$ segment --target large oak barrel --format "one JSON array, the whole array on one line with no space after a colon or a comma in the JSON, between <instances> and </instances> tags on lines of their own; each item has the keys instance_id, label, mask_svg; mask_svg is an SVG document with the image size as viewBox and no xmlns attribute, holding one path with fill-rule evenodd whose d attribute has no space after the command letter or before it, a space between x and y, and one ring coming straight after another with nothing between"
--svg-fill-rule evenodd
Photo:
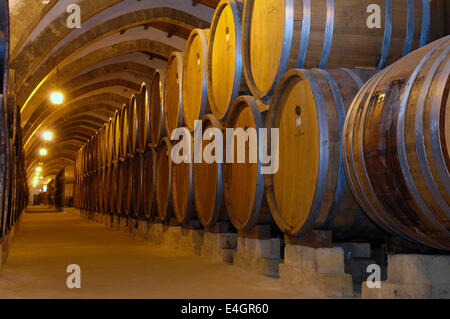
<instances>
[{"instance_id":1,"label":"large oak barrel","mask_svg":"<svg viewBox=\"0 0 450 319\"><path fill-rule=\"evenodd\" d=\"M108 127L109 125L107 142L106 146L107 150L106 155L107 161L109 164L112 163L113 159L114 148L115 130L115 126L116 124L114 120L115 116L115 113L114 116L109 120Z\"/></svg>"},{"instance_id":2,"label":"large oak barrel","mask_svg":"<svg viewBox=\"0 0 450 319\"><path fill-rule=\"evenodd\" d=\"M114 120L113 131L114 129L113 136L113 153L112 160L114 161L119 159L120 157L120 132L121 112L120 110L117 110L114 115Z\"/></svg>"},{"instance_id":3,"label":"large oak barrel","mask_svg":"<svg viewBox=\"0 0 450 319\"><path fill-rule=\"evenodd\" d=\"M214 226L218 221L222 221L227 219L225 207L223 199L222 178L222 164L219 162L207 163L203 161L200 163L193 163L193 184L194 200L198 218L203 226L208 227ZM203 132L209 129L217 129L221 131L224 129L224 124L209 113L202 118L202 130ZM212 141L202 140L202 155L204 148Z\"/></svg>"},{"instance_id":4,"label":"large oak barrel","mask_svg":"<svg viewBox=\"0 0 450 319\"><path fill-rule=\"evenodd\" d=\"M107 162L107 156L106 158L107 148L107 144L108 132L109 126L108 128L108 123L105 123L103 127L102 126L101 143L100 155L101 159L102 167L106 166Z\"/></svg>"},{"instance_id":5,"label":"large oak barrel","mask_svg":"<svg viewBox=\"0 0 450 319\"><path fill-rule=\"evenodd\" d=\"M181 154L177 154L179 158L182 162L178 163L172 160L171 182L172 192L172 201L175 217L179 223L183 224L196 217L194 204L193 187L193 177L192 173L193 163L193 150L194 146L193 141L193 137L189 131L189 138L187 136L184 142L184 136L180 137L179 142L178 140L179 145L189 145L187 139L190 139L190 145L189 149L184 149L183 152L190 152L190 157L187 153ZM182 158L184 155L188 155L188 158ZM188 133L188 129L186 129L186 133Z\"/></svg>"},{"instance_id":6,"label":"large oak barrel","mask_svg":"<svg viewBox=\"0 0 450 319\"><path fill-rule=\"evenodd\" d=\"M184 62L182 86L183 115L185 124L191 131L194 130L194 122L200 118L209 111L207 91L207 80L206 71L207 53L210 33L209 29L194 29L191 33L188 39L184 56Z\"/></svg>"},{"instance_id":7,"label":"large oak barrel","mask_svg":"<svg viewBox=\"0 0 450 319\"><path fill-rule=\"evenodd\" d=\"M237 230L248 231L258 224L269 224L270 220L270 215L268 207L265 201L264 190L264 177L261 173L262 164L258 155L257 143L260 138L260 129L264 129L264 122L267 112L267 108L260 107L252 96L241 96L234 103L231 109L227 123L227 128L233 128L236 134L240 128L243 132L248 130L248 134L240 134L243 136L248 135L248 139L243 142L239 148L239 137L226 137L234 140L234 158L232 164L228 158L223 167L223 188L225 204L229 219ZM246 152L240 160L239 156L241 152ZM226 153L230 153L230 149L226 149ZM250 132L253 128L255 135ZM250 152L253 148L254 152Z\"/></svg>"},{"instance_id":8,"label":"large oak barrel","mask_svg":"<svg viewBox=\"0 0 450 319\"><path fill-rule=\"evenodd\" d=\"M164 92L164 120L167 136L170 137L173 131L177 128L183 126L184 122L183 114L182 93L183 60L184 54L183 52L173 52L169 58L165 71Z\"/></svg>"},{"instance_id":9,"label":"large oak barrel","mask_svg":"<svg viewBox=\"0 0 450 319\"><path fill-rule=\"evenodd\" d=\"M168 220L172 217L173 211L172 212L171 191L171 169L172 165L171 156L171 152L172 146L170 140L167 138L163 138L160 144L156 150L157 157L156 159L155 182L155 192L156 200L157 212L162 221Z\"/></svg>"},{"instance_id":10,"label":"large oak barrel","mask_svg":"<svg viewBox=\"0 0 450 319\"><path fill-rule=\"evenodd\" d=\"M128 116L128 139L129 147L128 145L129 150L128 155L132 157L137 150L139 142L138 139L138 125L139 111L140 97L138 94L134 94L131 99L129 107Z\"/></svg>"},{"instance_id":11,"label":"large oak barrel","mask_svg":"<svg viewBox=\"0 0 450 319\"><path fill-rule=\"evenodd\" d=\"M143 197L148 195L143 192L144 180L144 155L140 152L136 152L132 160L133 161L132 168L132 179L131 202L133 215L140 218L143 210Z\"/></svg>"},{"instance_id":12,"label":"large oak barrel","mask_svg":"<svg viewBox=\"0 0 450 319\"><path fill-rule=\"evenodd\" d=\"M347 111L359 90L368 79L375 74L375 70L349 69L335 69L327 71L316 69L311 70L295 69L287 72L278 85L272 98L270 112L267 123L268 132L268 154L279 155L279 166L275 165L272 172L264 176L266 196L273 218L281 230L288 235L302 237L307 235L313 230L333 230L333 237L339 239L365 239L378 237L381 233L365 216L354 199L346 181L340 150L342 129ZM278 138L269 134L273 129L278 131Z\"/></svg>"},{"instance_id":13,"label":"large oak barrel","mask_svg":"<svg viewBox=\"0 0 450 319\"><path fill-rule=\"evenodd\" d=\"M150 128L151 142L152 146L156 147L159 143L160 139L164 136L164 123L163 100L163 94L164 76L160 70L156 70L153 75L150 94ZM176 92L173 93L176 94Z\"/></svg>"},{"instance_id":14,"label":"large oak barrel","mask_svg":"<svg viewBox=\"0 0 450 319\"><path fill-rule=\"evenodd\" d=\"M219 119L226 118L230 107L241 92L248 91L243 73L241 49L241 34L242 24L241 20L243 9L243 1L239 0L222 0L217 6L211 25L211 32L207 58L207 85L209 105L213 114Z\"/></svg>"},{"instance_id":15,"label":"large oak barrel","mask_svg":"<svg viewBox=\"0 0 450 319\"><path fill-rule=\"evenodd\" d=\"M9 64L10 42L10 34L9 7L8 2L2 2L0 5L0 93L4 95L7 91L8 83L8 77L3 75L8 74ZM1 102L3 105L3 96L1 96ZM3 111L4 106L2 105L0 109ZM0 232L0 236L2 235Z\"/></svg>"},{"instance_id":16,"label":"large oak barrel","mask_svg":"<svg viewBox=\"0 0 450 319\"><path fill-rule=\"evenodd\" d=\"M449 130L450 106L449 102L450 74L450 35L408 55L378 74L367 83L355 99L345 121L342 150L347 178L356 199L370 218L385 230L409 240L439 249L450 250L450 219Z\"/></svg>"},{"instance_id":17,"label":"large oak barrel","mask_svg":"<svg viewBox=\"0 0 450 319\"><path fill-rule=\"evenodd\" d=\"M119 130L119 140L120 148L119 146L120 160L124 161L123 160L127 157L128 157L129 151L129 135L128 124L129 120L128 118L129 108L128 104L124 104L121 110L121 113L119 127L115 128Z\"/></svg>"},{"instance_id":18,"label":"large oak barrel","mask_svg":"<svg viewBox=\"0 0 450 319\"><path fill-rule=\"evenodd\" d=\"M261 98L272 93L276 85L286 71L293 68L303 68L370 67L380 69L428 42L445 35L445 0L427 0L405 1L377 0L365 3L358 0L333 1L329 0L267 0L263 1L247 0L245 4L243 22L243 55L244 71L248 86L255 98ZM380 10L380 28L368 28L368 19L371 23L374 12L368 14L369 5L376 5Z\"/></svg>"},{"instance_id":19,"label":"large oak barrel","mask_svg":"<svg viewBox=\"0 0 450 319\"><path fill-rule=\"evenodd\" d=\"M142 153L144 152L149 144L151 139L150 134L150 128L151 130L150 123L151 119L150 118L150 93L149 91L151 87L147 82L142 83L140 91L138 123L138 151Z\"/></svg>"},{"instance_id":20,"label":"large oak barrel","mask_svg":"<svg viewBox=\"0 0 450 319\"><path fill-rule=\"evenodd\" d=\"M121 210L117 207L120 207L119 202L121 202L121 197L119 200L119 195L123 195L119 191L121 187L119 183L119 178L120 172L121 162L117 161L110 164L109 169L110 170L109 175L109 188L108 190L109 212L113 214L114 213L121 214Z\"/></svg>"},{"instance_id":21,"label":"large oak barrel","mask_svg":"<svg viewBox=\"0 0 450 319\"><path fill-rule=\"evenodd\" d=\"M105 191L109 182L108 177L109 170L107 166L106 166L102 168L102 169L99 176L100 178L99 189L98 193L99 211L103 213L109 212L108 211L105 199ZM75 193L74 196L75 198Z\"/></svg>"},{"instance_id":22,"label":"large oak barrel","mask_svg":"<svg viewBox=\"0 0 450 319\"><path fill-rule=\"evenodd\" d=\"M143 188L142 207L144 215L148 218L152 217L154 214L155 208L154 210L156 200L155 199L155 181L156 159L156 151L151 145L144 154L143 180Z\"/></svg>"},{"instance_id":23,"label":"large oak barrel","mask_svg":"<svg viewBox=\"0 0 450 319\"><path fill-rule=\"evenodd\" d=\"M127 216L131 213L132 209L132 181L133 183L132 174L132 157L127 157L124 161L120 163L119 168L119 172L117 186L117 194L116 209L118 214Z\"/></svg>"}]
</instances>

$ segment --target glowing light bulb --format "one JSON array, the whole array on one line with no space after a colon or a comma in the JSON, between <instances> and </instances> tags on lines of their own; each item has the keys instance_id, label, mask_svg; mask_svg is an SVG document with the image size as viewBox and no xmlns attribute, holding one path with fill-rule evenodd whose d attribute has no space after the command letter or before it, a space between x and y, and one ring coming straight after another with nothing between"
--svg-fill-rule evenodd
<instances>
[{"instance_id":1,"label":"glowing light bulb","mask_svg":"<svg viewBox=\"0 0 450 319\"><path fill-rule=\"evenodd\" d=\"M63 103L64 97L62 93L60 92L53 92L50 97L51 102L54 104L59 105Z\"/></svg>"},{"instance_id":2,"label":"glowing light bulb","mask_svg":"<svg viewBox=\"0 0 450 319\"><path fill-rule=\"evenodd\" d=\"M40 149L40 155L45 156L47 155L47 150L45 149Z\"/></svg>"},{"instance_id":3,"label":"glowing light bulb","mask_svg":"<svg viewBox=\"0 0 450 319\"><path fill-rule=\"evenodd\" d=\"M36 170L37 172L41 172L42 171L42 167L37 167Z\"/></svg>"},{"instance_id":4,"label":"glowing light bulb","mask_svg":"<svg viewBox=\"0 0 450 319\"><path fill-rule=\"evenodd\" d=\"M53 136L51 132L47 131L43 133L43 139L47 141L48 141L52 140Z\"/></svg>"}]
</instances>

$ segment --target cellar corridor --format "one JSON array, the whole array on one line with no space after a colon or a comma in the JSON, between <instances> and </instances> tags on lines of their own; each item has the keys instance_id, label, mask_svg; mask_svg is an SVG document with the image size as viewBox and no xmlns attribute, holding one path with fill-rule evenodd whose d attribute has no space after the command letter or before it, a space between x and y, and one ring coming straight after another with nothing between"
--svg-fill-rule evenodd
<instances>
[{"instance_id":1,"label":"cellar corridor","mask_svg":"<svg viewBox=\"0 0 450 319\"><path fill-rule=\"evenodd\" d=\"M78 210L69 210L64 213L47 213L41 209L30 209L23 217L22 223L17 231L9 256L0 276L0 298L164 298L177 298L186 299L211 298L316 298L321 296L313 291L295 291L282 286L277 280L248 272L228 264L209 262L200 256L185 256L182 252L151 244L147 241L140 241L128 234L107 229L102 225L81 219ZM81 289L69 289L66 284L67 277L66 268L69 264L78 264L81 269Z\"/></svg>"}]
</instances>

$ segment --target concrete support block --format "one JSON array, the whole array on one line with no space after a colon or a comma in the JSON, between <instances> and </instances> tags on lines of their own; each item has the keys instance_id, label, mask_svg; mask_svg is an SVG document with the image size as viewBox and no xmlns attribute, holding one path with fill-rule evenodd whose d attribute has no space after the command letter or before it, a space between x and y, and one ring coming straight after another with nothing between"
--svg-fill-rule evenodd
<instances>
[{"instance_id":1,"label":"concrete support block","mask_svg":"<svg viewBox=\"0 0 450 319\"><path fill-rule=\"evenodd\" d=\"M161 237L161 244L169 248L178 249L178 244L181 237L181 226L175 226L163 225L163 227Z\"/></svg>"},{"instance_id":2,"label":"concrete support block","mask_svg":"<svg viewBox=\"0 0 450 319\"><path fill-rule=\"evenodd\" d=\"M309 289L314 291L326 297L353 297L353 287L351 275L343 273L329 273L307 272L303 272L287 264L279 264L279 273L280 281L287 286L300 290Z\"/></svg>"},{"instance_id":3,"label":"concrete support block","mask_svg":"<svg viewBox=\"0 0 450 319\"><path fill-rule=\"evenodd\" d=\"M146 220L139 220L138 222L136 234L136 238L140 240L148 240L149 234L149 222Z\"/></svg>"},{"instance_id":4,"label":"concrete support block","mask_svg":"<svg viewBox=\"0 0 450 319\"><path fill-rule=\"evenodd\" d=\"M179 240L178 245L178 249L188 254L200 256L203 244L204 238L204 231L200 229L200 230L193 229L187 228L182 228L181 231Z\"/></svg>"},{"instance_id":5,"label":"concrete support block","mask_svg":"<svg viewBox=\"0 0 450 319\"><path fill-rule=\"evenodd\" d=\"M130 234L133 236L136 236L138 224L138 220L137 219L130 216L129 216L127 220L128 232Z\"/></svg>"},{"instance_id":6,"label":"concrete support block","mask_svg":"<svg viewBox=\"0 0 450 319\"><path fill-rule=\"evenodd\" d=\"M112 215L112 229L118 231L120 228L120 216L117 215L117 214L113 214L115 215Z\"/></svg>"},{"instance_id":7,"label":"concrete support block","mask_svg":"<svg viewBox=\"0 0 450 319\"><path fill-rule=\"evenodd\" d=\"M316 248L287 244L285 248L285 255L284 263L279 265L279 276L282 283L296 289L311 289L327 297L349 297L353 296L353 287L352 276L344 272L345 268L344 263L344 251L341 247L331 248Z\"/></svg>"},{"instance_id":8,"label":"concrete support block","mask_svg":"<svg viewBox=\"0 0 450 319\"><path fill-rule=\"evenodd\" d=\"M152 243L160 245L162 242L163 225L160 223L150 223L149 225L149 229L148 240Z\"/></svg>"},{"instance_id":9,"label":"concrete support block","mask_svg":"<svg viewBox=\"0 0 450 319\"><path fill-rule=\"evenodd\" d=\"M128 232L128 222L127 217L125 217L121 216L120 218L119 227L119 231L126 232Z\"/></svg>"},{"instance_id":10,"label":"concrete support block","mask_svg":"<svg viewBox=\"0 0 450 319\"><path fill-rule=\"evenodd\" d=\"M202 249L202 256L203 256L215 261L221 261L229 263L233 263L233 256L236 250L237 242L237 234L233 233L218 233L204 232L204 243Z\"/></svg>"},{"instance_id":11,"label":"concrete support block","mask_svg":"<svg viewBox=\"0 0 450 319\"><path fill-rule=\"evenodd\" d=\"M233 264L239 267L254 273L258 273L269 277L278 278L278 266L282 261L280 257L280 240L276 238L266 239L258 239L238 236L237 241L237 250L234 255L233 260Z\"/></svg>"},{"instance_id":12,"label":"concrete support block","mask_svg":"<svg viewBox=\"0 0 450 319\"><path fill-rule=\"evenodd\" d=\"M369 288L365 282L362 285L362 297L367 299L372 298L421 298L446 299L450 298L450 256L446 255L424 255L412 254L410 255L402 254L388 256L388 262L387 281L381 281L381 288Z\"/></svg>"},{"instance_id":13,"label":"concrete support block","mask_svg":"<svg viewBox=\"0 0 450 319\"><path fill-rule=\"evenodd\" d=\"M103 216L103 224L104 224L106 228L111 228L112 226L113 221L112 216L112 215L108 213L104 213Z\"/></svg>"}]
</instances>

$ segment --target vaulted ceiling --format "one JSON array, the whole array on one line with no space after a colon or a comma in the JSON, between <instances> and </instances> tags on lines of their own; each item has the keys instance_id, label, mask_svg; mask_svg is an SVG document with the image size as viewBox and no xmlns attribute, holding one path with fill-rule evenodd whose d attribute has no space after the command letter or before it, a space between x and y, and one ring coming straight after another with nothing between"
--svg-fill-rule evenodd
<instances>
[{"instance_id":1,"label":"vaulted ceiling","mask_svg":"<svg viewBox=\"0 0 450 319\"><path fill-rule=\"evenodd\" d=\"M15 70L15 82L18 104L21 108L21 117L27 169L30 173L39 162L44 162L45 175L54 175L65 166L74 163L76 151L104 124L123 103L130 100L132 94L138 91L141 83L152 76L155 69L164 69L171 52L175 50L184 51L186 39L193 28L208 28L219 0L72 0L30 1L29 7L23 7L24 0L10 0L12 25L11 46L11 68ZM77 3L81 9L81 28L70 29L66 22L69 15L66 10L71 3ZM56 88L64 92L64 105L52 105L49 100L49 93ZM40 137L45 129L54 132L55 139L45 144ZM37 153L43 145L48 149L48 156L44 159Z\"/></svg>"}]
</instances>

